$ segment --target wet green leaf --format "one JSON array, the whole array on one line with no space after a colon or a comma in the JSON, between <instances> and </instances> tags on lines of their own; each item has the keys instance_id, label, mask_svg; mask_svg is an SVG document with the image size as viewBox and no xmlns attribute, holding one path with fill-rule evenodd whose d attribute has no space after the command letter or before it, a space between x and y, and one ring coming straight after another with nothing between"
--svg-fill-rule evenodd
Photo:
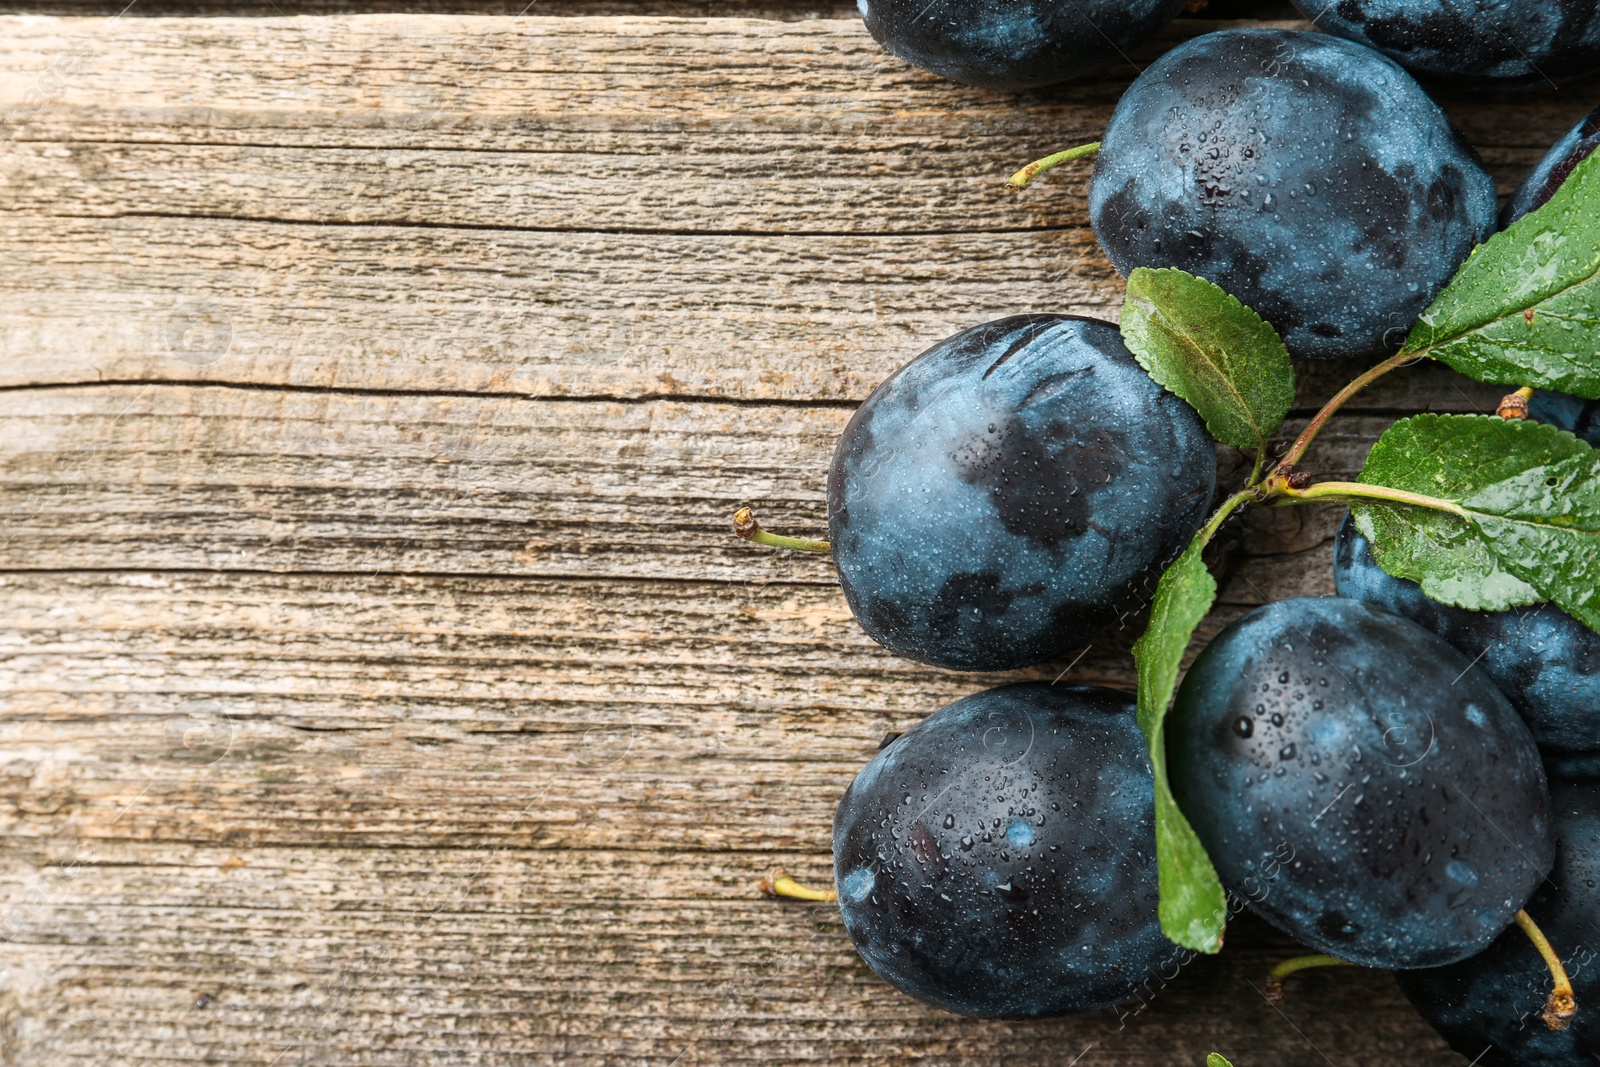
<instances>
[{"instance_id":1,"label":"wet green leaf","mask_svg":"<svg viewBox=\"0 0 1600 1067\"><path fill-rule=\"evenodd\" d=\"M1138 671L1137 712L1139 726L1147 741L1155 779L1155 812L1161 924L1165 935L1175 943L1201 952L1214 953L1220 949L1227 915L1225 894L1209 857L1171 794L1166 771L1163 724L1176 684L1181 661L1193 633L1215 599L1217 586L1201 559L1201 544L1198 538L1162 575L1153 601L1149 623L1133 650Z\"/></svg>"},{"instance_id":2,"label":"wet green leaf","mask_svg":"<svg viewBox=\"0 0 1600 1067\"><path fill-rule=\"evenodd\" d=\"M1137 268L1129 276L1121 327L1124 342L1153 379L1195 407L1216 440L1242 448L1264 448L1267 438L1282 422L1294 400L1295 378L1289 355L1273 327L1252 310L1214 284L1180 270Z\"/></svg>"},{"instance_id":3,"label":"wet green leaf","mask_svg":"<svg viewBox=\"0 0 1600 1067\"><path fill-rule=\"evenodd\" d=\"M1421 506L1364 501L1351 504L1358 527L1372 542L1374 557L1387 573L1417 581L1434 600L1478 610L1492 610L1549 600L1600 632L1600 453L1566 431L1528 420L1503 420L1496 417L1423 414L1395 423L1370 451L1359 481L1437 498L1459 508L1458 516Z\"/></svg>"},{"instance_id":4,"label":"wet green leaf","mask_svg":"<svg viewBox=\"0 0 1600 1067\"><path fill-rule=\"evenodd\" d=\"M1547 204L1479 246L1413 327L1403 350L1430 356L1479 381L1549 388L1589 398L1600 397L1600 156L1599 152L1580 164Z\"/></svg>"}]
</instances>

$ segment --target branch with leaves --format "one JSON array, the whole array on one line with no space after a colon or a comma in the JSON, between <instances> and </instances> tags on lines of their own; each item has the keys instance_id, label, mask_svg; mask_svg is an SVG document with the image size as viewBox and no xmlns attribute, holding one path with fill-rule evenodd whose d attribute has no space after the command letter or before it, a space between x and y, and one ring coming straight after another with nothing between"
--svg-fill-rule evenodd
<instances>
[{"instance_id":1,"label":"branch with leaves","mask_svg":"<svg viewBox=\"0 0 1600 1067\"><path fill-rule=\"evenodd\" d=\"M1600 632L1600 453L1566 431L1513 417L1423 414L1397 421L1375 443L1356 482L1314 481L1298 466L1319 432L1347 401L1386 373L1425 359L1437 360L1478 381L1516 387L1547 388L1591 399L1600 397L1600 154L1582 162L1546 205L1479 246L1415 324L1401 350L1342 388L1312 419L1284 454L1270 461L1267 444L1292 408L1296 380L1288 353L1273 328L1251 309L1209 281L1172 269L1137 269L1131 273L1121 327L1124 342L1154 379L1194 407L1218 441L1255 452L1255 464L1246 485L1226 499L1160 579L1146 631L1136 644L1138 718L1156 775L1156 829L1162 927L1169 939L1199 952L1219 951L1228 914L1226 896L1209 857L1170 793L1162 729L1186 649L1218 590L1200 555L1228 519L1249 506L1325 502L1347 503L1383 570L1418 583L1428 597L1475 611L1550 602Z\"/></svg>"}]
</instances>

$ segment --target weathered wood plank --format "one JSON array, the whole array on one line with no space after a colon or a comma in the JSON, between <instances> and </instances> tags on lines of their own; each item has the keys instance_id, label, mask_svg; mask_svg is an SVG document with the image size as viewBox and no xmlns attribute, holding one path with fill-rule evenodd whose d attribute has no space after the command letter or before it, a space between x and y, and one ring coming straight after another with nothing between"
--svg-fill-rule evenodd
<instances>
[{"instance_id":1,"label":"weathered wood plank","mask_svg":"<svg viewBox=\"0 0 1600 1067\"><path fill-rule=\"evenodd\" d=\"M309 227L194 219L45 220L0 218L0 242L17 260L0 282L0 345L7 354L0 383L172 378L414 390L605 396L733 393L818 399L857 396L937 337L987 319L1042 306L1110 314L1119 290L1110 271L1058 261L1050 250L1013 247L1003 235L775 238L507 232L389 227Z\"/></svg>"},{"instance_id":2,"label":"weathered wood plank","mask_svg":"<svg viewBox=\"0 0 1600 1067\"><path fill-rule=\"evenodd\" d=\"M0 384L155 378L569 395L858 398L908 356L956 329L1003 314L1052 309L1115 317L1121 288L1083 223L1081 174L1014 195L999 182L1019 161L1095 135L1134 70L1035 94L994 94L942 82L882 53L856 22L384 16L331 19L120 20L113 24L15 17L0 23L0 115L12 140L0 157L8 201L0 238L16 265L0 281ZM1452 106L1506 185L1589 105L1581 87L1555 95ZM1150 54L1204 24L1186 24L1150 47Z\"/></svg>"},{"instance_id":3,"label":"weathered wood plank","mask_svg":"<svg viewBox=\"0 0 1600 1067\"><path fill-rule=\"evenodd\" d=\"M1023 676L1131 686L1131 627L1099 637L1084 656L1007 676L958 675L907 663L874 646L854 625L836 588L679 582L606 582L379 576L29 572L0 576L7 626L0 633L0 767L0 831L10 840L67 836L227 841L245 849L304 842L387 848L510 841L521 847L824 849L834 800L888 732L902 730L935 707L990 684ZM1262 574L1239 569L1245 604L1224 604L1202 628L1208 637L1261 595ZM1325 550L1296 557L1301 572L1323 560L1313 592L1329 591Z\"/></svg>"},{"instance_id":4,"label":"weathered wood plank","mask_svg":"<svg viewBox=\"0 0 1600 1067\"><path fill-rule=\"evenodd\" d=\"M215 387L133 385L0 392L0 416L13 431L0 440L0 568L210 569L651 578L834 583L828 559L756 548L731 536L728 516L750 503L770 529L826 536L825 478L837 436L852 412L849 407L556 401L495 397L396 396ZM1338 419L1307 458L1307 468L1327 477L1352 477L1391 415L1356 413ZM1491 404L1499 390L1455 389L1453 375L1399 373L1434 383L1440 407L1468 410ZM1277 538L1254 544L1256 555L1313 548L1316 542ZM1251 517L1252 531L1301 522L1297 509ZM1285 445L1303 422L1293 419L1280 434ZM1402 380L1401 397L1416 387Z\"/></svg>"},{"instance_id":5,"label":"weathered wood plank","mask_svg":"<svg viewBox=\"0 0 1600 1067\"><path fill-rule=\"evenodd\" d=\"M1280 1012L1257 995L1265 968L1290 946L1255 922L1239 922L1227 956L1192 963L1181 979L1124 1008L1075 1019L1013 1025L956 1019L894 994L870 975L851 951L834 911L754 900L750 855L469 850L351 852L299 846L245 853L218 847L95 843L92 848L9 851L0 865L0 911L10 942L34 961L0 992L13 1062L173 1065L225 1061L259 1049L259 1062L375 1065L605 1063L899 1062L1061 1064L1092 1047L1086 1061L1117 1066L1192 1062L1213 1047L1271 1064L1359 1064L1455 1062L1378 972L1307 975ZM1339 1020L1360 1016L1366 1034L1353 1050ZM30 1019L16 1010L43 993L51 1014ZM117 1029L117 1022L135 1014L143 1024L136 1034ZM805 866L812 857L777 853L764 857Z\"/></svg>"}]
</instances>

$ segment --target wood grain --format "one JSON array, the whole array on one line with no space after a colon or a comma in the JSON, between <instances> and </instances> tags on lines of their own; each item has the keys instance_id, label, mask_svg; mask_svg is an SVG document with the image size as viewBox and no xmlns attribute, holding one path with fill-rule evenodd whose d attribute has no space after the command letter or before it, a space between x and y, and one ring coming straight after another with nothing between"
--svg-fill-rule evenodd
<instances>
[{"instance_id":1,"label":"wood grain","mask_svg":"<svg viewBox=\"0 0 1600 1067\"><path fill-rule=\"evenodd\" d=\"M461 849L330 851L312 846L247 851L182 845L99 843L86 850L30 853L0 883L8 892L35 894L4 917L18 937L48 937L0 999L19 1056L54 1055L54 1062L181 1064L213 1062L495 1065L756 1062L853 1063L906 1062L1027 1064L1193 1062L1209 1048L1248 1049L1257 1063L1451 1063L1453 1056L1419 1048L1417 1023L1385 975L1373 972L1306 975L1282 1009L1269 1008L1255 992L1281 944L1256 922L1242 920L1227 956L1197 961L1175 981L1117 1012L1027 1024L968 1021L926 1009L877 983L848 947L835 910L754 900L743 856L714 853L517 851ZM48 1005L61 1030L47 1051L26 1027L28 1003ZM145 982L126 984L126 961L137 956ZM1351 1018L1362 1019L1361 1050L1351 1049ZM132 1014L143 1024L133 1035L116 1025ZM66 988L47 982L53 972L71 976Z\"/></svg>"},{"instance_id":2,"label":"wood grain","mask_svg":"<svg viewBox=\"0 0 1600 1067\"><path fill-rule=\"evenodd\" d=\"M1004 679L931 670L887 655L854 626L826 560L773 553L732 539L727 515L750 502L771 528L820 533L826 463L853 405L901 361L979 319L1044 308L1116 317L1122 287L1082 223L1082 172L1015 196L997 184L1014 165L1061 144L1092 139L1133 72L1033 94L982 94L927 77L882 54L853 19L801 21L811 10L780 0L684 8L788 19L658 17L660 8L595 2L566 17L376 14L286 18L0 19L0 735L0 1065L27 1067L217 1063L396 1065L850 1063L1196 1065L1214 1048L1244 1067L1457 1063L1379 973L1309 974L1280 1010L1258 995L1263 969L1294 946L1248 917L1231 927L1228 950L1127 1008L1072 1020L1013 1025L956 1019L896 995L862 967L832 910L760 900L753 882L774 863L825 881L833 801L882 740L946 701ZM1266 598L1327 593L1335 508L1254 512L1227 532L1235 551L1205 637ZM1426 366L1391 375L1325 434L1307 462L1319 475L1348 476L1397 413L1491 410L1499 392ZM1446 103L1505 185L1589 105L1585 86L1555 95ZM1011 676L1131 685L1133 619L1077 655ZM1305 365L1288 437L1351 368ZM171 2L164 11L260 15L255 8ZM1138 63L1199 28L1189 25L1134 55ZM292 13L356 9L310 0Z\"/></svg>"},{"instance_id":3,"label":"wood grain","mask_svg":"<svg viewBox=\"0 0 1600 1067\"><path fill-rule=\"evenodd\" d=\"M904 359L958 328L1005 314L1051 309L1115 318L1121 287L1083 222L1083 168L1016 195L1002 181L1022 161L1096 136L1140 61L1209 23L1185 24L1103 79L1030 94L996 94L942 82L883 53L856 22L374 15L332 19L148 19L110 24L15 17L0 23L0 180L9 195L0 235L15 257L0 283L0 384L189 379L287 385L626 397L683 395L757 399L859 399ZM1554 95L1451 105L1506 186L1590 105L1582 85Z\"/></svg>"},{"instance_id":4,"label":"wood grain","mask_svg":"<svg viewBox=\"0 0 1600 1067\"><path fill-rule=\"evenodd\" d=\"M757 548L731 536L730 515L749 503L770 529L826 537L825 480L835 440L852 412L849 407L553 400L466 396L382 395L151 384L0 391L0 416L14 432L0 441L0 567L22 569L196 569L803 582L834 584L827 558ZM1351 413L1330 428L1302 465L1324 477L1352 477L1392 415ZM1415 375L1440 389L1435 409L1484 411L1501 393L1439 374ZM1252 525L1283 521L1277 510L1250 517ZM1303 422L1292 419L1278 435L1285 446ZM1225 466L1238 455L1222 448Z\"/></svg>"},{"instance_id":5,"label":"wood grain","mask_svg":"<svg viewBox=\"0 0 1600 1067\"><path fill-rule=\"evenodd\" d=\"M753 878L775 862L823 878L832 801L883 736L976 682L898 662L859 638L828 588L609 582L603 596L551 582L478 579L49 572L6 576L3 601L20 625L5 631L0 682L8 712L0 732L0 922L26 966L2 999L18 1063L154 1063L198 1063L232 1045L266 1062L286 1048L310 1062L354 1063L895 1061L918 1050L954 1062L1058 1063L1063 1042L1117 1064L1188 1061L1209 1040L1272 1064L1381 1063L1404 1049L1411 1063L1449 1062L1380 973L1311 982L1280 1016L1254 992L1269 961L1291 950L1281 938L1246 920L1225 956L1122 1012L1027 1026L962 1022L898 997L863 971L832 913L754 899ZM1127 668L1089 662L1073 677L1115 681Z\"/></svg>"}]
</instances>

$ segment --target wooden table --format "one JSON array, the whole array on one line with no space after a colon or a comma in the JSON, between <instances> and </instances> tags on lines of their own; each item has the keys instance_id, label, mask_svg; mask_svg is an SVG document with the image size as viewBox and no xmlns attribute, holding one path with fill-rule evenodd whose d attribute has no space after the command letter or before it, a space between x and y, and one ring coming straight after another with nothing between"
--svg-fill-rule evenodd
<instances>
[{"instance_id":1,"label":"wooden table","mask_svg":"<svg viewBox=\"0 0 1600 1067\"><path fill-rule=\"evenodd\" d=\"M1013 196L999 182L1018 163L1097 135L1133 67L1087 85L1012 96L934 80L880 52L845 9L759 4L581 5L582 15L365 14L309 3L306 17L185 17L182 0L112 18L56 18L117 8L65 0L0 18L0 931L0 1063L11 1065L240 1063L397 1065L851 1063L1197 1065L1215 1048L1243 1067L1458 1063L1376 971L1311 973L1276 1010L1257 993L1265 966L1292 947L1257 921L1239 920L1226 951L1129 1010L1018 1025L958 1020L895 994L858 962L833 909L761 899L755 881L774 864L825 881L833 802L886 733L994 680L928 670L885 654L854 627L826 563L734 541L727 515L750 502L772 529L819 532L832 439L873 384L935 339L986 318L1034 309L1116 316L1121 285L1085 227L1083 168ZM1265 598L1330 591L1328 539L1338 514L1304 509L1250 517L1208 633ZM1446 104L1506 188L1596 97L1594 81L1564 93ZM1498 393L1435 370L1388 379L1321 440L1310 465L1348 476L1389 419L1417 408L1488 410ZM1072 669L1075 679L1130 686L1129 632L1108 634ZM1304 368L1297 423L1348 369ZM1192 25L1134 56L1144 63Z\"/></svg>"}]
</instances>

